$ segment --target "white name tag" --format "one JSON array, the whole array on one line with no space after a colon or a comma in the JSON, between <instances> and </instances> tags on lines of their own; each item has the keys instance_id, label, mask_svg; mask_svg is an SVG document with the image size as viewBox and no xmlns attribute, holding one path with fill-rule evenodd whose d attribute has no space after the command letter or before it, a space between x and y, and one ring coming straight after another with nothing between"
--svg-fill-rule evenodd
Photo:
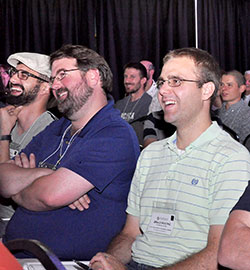
<instances>
[{"instance_id":1,"label":"white name tag","mask_svg":"<svg viewBox=\"0 0 250 270\"><path fill-rule=\"evenodd\" d=\"M154 212L156 213L152 213L152 215L150 223L148 227L148 231L150 232L159 233L170 235L172 233L174 226L175 215L173 214L160 213Z\"/></svg>"}]
</instances>

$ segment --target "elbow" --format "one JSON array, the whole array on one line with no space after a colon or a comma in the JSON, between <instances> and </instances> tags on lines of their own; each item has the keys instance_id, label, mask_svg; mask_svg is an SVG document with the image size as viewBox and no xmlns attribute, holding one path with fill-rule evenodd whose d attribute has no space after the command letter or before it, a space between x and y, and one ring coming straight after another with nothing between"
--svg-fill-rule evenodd
<instances>
[{"instance_id":1,"label":"elbow","mask_svg":"<svg viewBox=\"0 0 250 270\"><path fill-rule=\"evenodd\" d=\"M16 194L18 193L18 192L15 187L9 184L7 185L3 183L0 183L0 195L5 198L10 198Z\"/></svg>"},{"instance_id":2,"label":"elbow","mask_svg":"<svg viewBox=\"0 0 250 270\"><path fill-rule=\"evenodd\" d=\"M40 197L40 202L42 206L43 204L44 210L51 210L56 209L61 207L60 202L59 204L60 200L55 196L56 195L51 193L49 194L44 193L42 197Z\"/></svg>"},{"instance_id":3,"label":"elbow","mask_svg":"<svg viewBox=\"0 0 250 270\"><path fill-rule=\"evenodd\" d=\"M236 249L235 245L232 249L232 243L229 243L226 238L222 238L221 241L220 246L218 252L218 261L219 265L230 268L233 268L234 264L235 266L236 253Z\"/></svg>"}]
</instances>

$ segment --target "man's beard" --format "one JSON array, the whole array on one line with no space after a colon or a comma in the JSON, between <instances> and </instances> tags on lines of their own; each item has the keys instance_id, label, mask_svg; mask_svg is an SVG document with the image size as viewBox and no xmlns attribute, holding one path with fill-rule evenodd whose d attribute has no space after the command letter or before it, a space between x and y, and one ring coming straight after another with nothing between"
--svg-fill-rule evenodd
<instances>
[{"instance_id":1,"label":"man's beard","mask_svg":"<svg viewBox=\"0 0 250 270\"><path fill-rule=\"evenodd\" d=\"M94 89L89 86L86 82L86 78L83 78L83 81L77 85L75 87L72 91L69 91L69 89L65 87L65 88L58 89L56 92L57 95L64 92L67 92L67 96L65 100L62 101L58 100L58 109L65 117L69 118L86 104L89 98L93 93Z\"/></svg>"},{"instance_id":2,"label":"man's beard","mask_svg":"<svg viewBox=\"0 0 250 270\"><path fill-rule=\"evenodd\" d=\"M26 93L24 87L21 85L14 84L10 84L10 88L7 92L6 97L6 103L10 105L17 105L15 106L27 105L33 102L37 96L38 93L40 89L40 83L39 83L35 85L34 89ZM16 86L20 87L23 91L21 95L17 96L11 95L11 91L10 90L12 86Z\"/></svg>"},{"instance_id":3,"label":"man's beard","mask_svg":"<svg viewBox=\"0 0 250 270\"><path fill-rule=\"evenodd\" d=\"M127 89L126 84L125 86L127 94L133 94L139 91L141 87L141 86L140 82L139 85L135 85L134 87L135 88L131 90L130 88L128 92Z\"/></svg>"}]
</instances>

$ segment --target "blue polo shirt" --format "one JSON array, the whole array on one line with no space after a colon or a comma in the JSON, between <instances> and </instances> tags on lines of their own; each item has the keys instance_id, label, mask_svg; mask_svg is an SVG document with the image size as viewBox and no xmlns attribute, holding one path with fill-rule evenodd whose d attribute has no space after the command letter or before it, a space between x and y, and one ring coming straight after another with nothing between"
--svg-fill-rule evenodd
<instances>
[{"instance_id":1,"label":"blue polo shirt","mask_svg":"<svg viewBox=\"0 0 250 270\"><path fill-rule=\"evenodd\" d=\"M17 238L36 239L48 246L60 259L65 260L77 259L88 260L99 251L104 251L111 240L122 228L126 219L125 211L127 204L127 197L131 181L140 151L138 141L133 128L122 119L118 110L113 108L113 102L111 101L103 108L88 122L65 152L70 138L70 130L65 135L61 152L65 154L57 168L63 167L71 170L85 178L95 186L88 194L91 200L90 208L83 211L73 210L68 207L63 207L57 210L36 212L28 210L19 206L7 227L4 242ZM37 164L45 160L49 164L56 164L60 150L56 151L62 139L63 134L72 122L62 117L60 120L53 123L31 141L24 151L28 155L34 152Z\"/></svg>"}]
</instances>

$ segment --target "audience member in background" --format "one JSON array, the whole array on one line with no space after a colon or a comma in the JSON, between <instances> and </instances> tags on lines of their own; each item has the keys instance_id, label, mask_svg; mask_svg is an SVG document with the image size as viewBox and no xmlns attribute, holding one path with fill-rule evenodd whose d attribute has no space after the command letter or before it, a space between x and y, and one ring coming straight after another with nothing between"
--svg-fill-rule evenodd
<instances>
[{"instance_id":1,"label":"audience member in background","mask_svg":"<svg viewBox=\"0 0 250 270\"><path fill-rule=\"evenodd\" d=\"M169 52L164 58L164 63L161 74L158 80L159 94L159 100L164 112L164 117L166 121L176 126L177 130L175 134L169 138L150 144L140 155L132 182L128 200L127 220L123 230L111 243L106 253L98 253L91 261L92 269L118 270L125 269L124 265L128 264L126 269L154 269L154 267L161 269L193 269L217 269L217 255L220 237L230 210L242 193L250 176L250 156L247 149L234 140L214 122L212 123L210 116L211 99L215 98L220 82L220 69L213 57L203 50L192 48L183 48Z\"/></svg>"},{"instance_id":2,"label":"audience member in background","mask_svg":"<svg viewBox=\"0 0 250 270\"><path fill-rule=\"evenodd\" d=\"M216 116L216 115L218 111L222 106L223 101L221 96L222 90L222 85L220 85L220 86L217 93L215 98L213 102L213 104L211 104L211 114L212 116ZM221 76L222 76L224 72L223 70Z\"/></svg>"},{"instance_id":3,"label":"audience member in background","mask_svg":"<svg viewBox=\"0 0 250 270\"><path fill-rule=\"evenodd\" d=\"M155 70L153 63L147 60L143 60L139 62L146 68L147 72L147 82L145 88L145 92L151 96L152 98L158 92L157 85L153 78Z\"/></svg>"},{"instance_id":4,"label":"audience member in background","mask_svg":"<svg viewBox=\"0 0 250 270\"><path fill-rule=\"evenodd\" d=\"M62 260L88 260L99 250L105 250L109 242L123 227L126 217L125 211L127 203L127 196L139 153L139 146L134 130L120 116L119 111L113 108L113 101L108 101L107 96L111 90L112 84L112 73L106 61L98 54L92 50L79 45L65 45L52 54L50 60L52 71L50 81L53 93L58 101L58 109L65 116L54 122L32 140L19 156L15 157L15 162L0 164L0 192L3 196L12 198L19 206L7 226L3 242L19 238L39 240L50 248ZM86 207L84 211L77 211L82 204L82 210Z\"/></svg>"},{"instance_id":5,"label":"audience member in background","mask_svg":"<svg viewBox=\"0 0 250 270\"><path fill-rule=\"evenodd\" d=\"M149 113L159 111L162 109L158 100L158 90L157 85L153 78L155 70L153 63L147 60L143 60L139 62L144 65L147 71L147 83L145 89L146 92L150 95L151 95L152 99L151 103L149 107Z\"/></svg>"},{"instance_id":6,"label":"audience member in background","mask_svg":"<svg viewBox=\"0 0 250 270\"><path fill-rule=\"evenodd\" d=\"M218 110L218 115L223 124L230 128L232 130L238 135L240 143L244 143L245 138L250 134L250 109L246 103L245 103L241 97L246 88L244 76L238 71L234 70L223 74L221 80L221 95L223 102L222 108Z\"/></svg>"},{"instance_id":7,"label":"audience member in background","mask_svg":"<svg viewBox=\"0 0 250 270\"><path fill-rule=\"evenodd\" d=\"M161 111L153 112L148 115L147 118L144 123L144 133L143 131L144 142L143 146L144 148L150 144L150 143L170 137L176 131L176 127L173 125L167 122L165 122L164 117L164 113L162 109Z\"/></svg>"},{"instance_id":8,"label":"audience member in background","mask_svg":"<svg viewBox=\"0 0 250 270\"><path fill-rule=\"evenodd\" d=\"M116 102L115 107L120 110L122 118L126 120L130 124L131 124L135 131L139 141L140 146L143 147L143 136L144 122L147 115L150 103L151 103L152 97L145 92L145 88L147 80L147 72L145 67L140 63L132 62L125 65L124 70L124 84L126 92L128 95L124 98Z\"/></svg>"},{"instance_id":9,"label":"audience member in background","mask_svg":"<svg viewBox=\"0 0 250 270\"><path fill-rule=\"evenodd\" d=\"M9 76L8 69L9 71L9 66L4 64L0 64L0 108L5 106L5 93L7 90L7 88L9 80Z\"/></svg>"},{"instance_id":10,"label":"audience member in background","mask_svg":"<svg viewBox=\"0 0 250 270\"><path fill-rule=\"evenodd\" d=\"M5 103L12 104L0 109L0 163L5 162L17 155L31 140L36 135L44 129L48 125L56 119L50 112L46 111L46 106L50 96L50 92L49 79L50 75L49 56L41 54L22 52L10 55L7 61L12 67L10 70L10 79L8 93ZM13 201L0 198L0 237L3 236L8 219L13 215L14 211L11 205Z\"/></svg>"},{"instance_id":11,"label":"audience member in background","mask_svg":"<svg viewBox=\"0 0 250 270\"><path fill-rule=\"evenodd\" d=\"M245 103L249 106L250 106L250 70L246 70L248 71L245 71L244 76L245 80L246 90L245 90L243 98Z\"/></svg>"}]
</instances>

